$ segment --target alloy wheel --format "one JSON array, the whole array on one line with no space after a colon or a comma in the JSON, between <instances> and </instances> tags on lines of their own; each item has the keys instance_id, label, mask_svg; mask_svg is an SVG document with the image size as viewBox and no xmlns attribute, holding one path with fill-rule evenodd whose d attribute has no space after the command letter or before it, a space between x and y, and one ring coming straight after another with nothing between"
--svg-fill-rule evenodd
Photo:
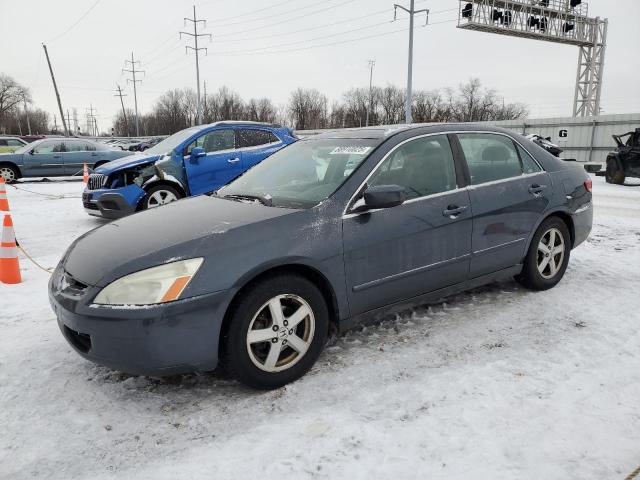
<instances>
[{"instance_id":1,"label":"alloy wheel","mask_svg":"<svg viewBox=\"0 0 640 480\"><path fill-rule=\"evenodd\" d=\"M16 176L14 171L12 168L6 167L0 167L0 176L8 183L14 182L16 180Z\"/></svg>"},{"instance_id":2,"label":"alloy wheel","mask_svg":"<svg viewBox=\"0 0 640 480\"><path fill-rule=\"evenodd\" d=\"M173 193L169 191L165 190L157 190L151 194L147 202L148 208L152 208L156 207L173 202L178 200L177 196Z\"/></svg>"},{"instance_id":3,"label":"alloy wheel","mask_svg":"<svg viewBox=\"0 0 640 480\"><path fill-rule=\"evenodd\" d=\"M282 371L292 367L303 357L311 345L315 331L315 318L311 307L302 297L291 294L287 294L274 297L261 306L253 317L247 332L246 344L249 356L254 365L264 371L272 373Z\"/></svg>"},{"instance_id":4,"label":"alloy wheel","mask_svg":"<svg viewBox=\"0 0 640 480\"><path fill-rule=\"evenodd\" d=\"M547 280L552 278L557 274L561 267L564 259L565 251L565 243L563 234L556 228L551 228L544 233L540 239L537 251L537 267L541 276Z\"/></svg>"}]
</instances>

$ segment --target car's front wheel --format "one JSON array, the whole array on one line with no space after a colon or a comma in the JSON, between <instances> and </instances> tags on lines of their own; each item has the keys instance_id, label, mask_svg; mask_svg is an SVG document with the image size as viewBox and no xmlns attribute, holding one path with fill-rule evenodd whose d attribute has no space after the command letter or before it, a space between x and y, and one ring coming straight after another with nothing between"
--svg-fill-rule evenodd
<instances>
[{"instance_id":1,"label":"car's front wheel","mask_svg":"<svg viewBox=\"0 0 640 480\"><path fill-rule=\"evenodd\" d=\"M524 262L522 273L516 278L522 285L535 290L545 290L553 287L561 280L566 270L570 256L571 242L569 231L564 221L557 217L550 217L543 222L534 235Z\"/></svg>"},{"instance_id":2,"label":"car's front wheel","mask_svg":"<svg viewBox=\"0 0 640 480\"><path fill-rule=\"evenodd\" d=\"M15 183L19 177L19 173L16 167L9 165L0 165L0 176L4 179L6 183Z\"/></svg>"},{"instance_id":3,"label":"car's front wheel","mask_svg":"<svg viewBox=\"0 0 640 480\"><path fill-rule=\"evenodd\" d=\"M231 314L221 342L221 359L231 374L243 383L254 388L267 389L278 388L303 376L313 365L323 349L328 332L329 316L327 305L321 292L312 282L298 275L286 274L267 278L255 284L242 294Z\"/></svg>"},{"instance_id":4,"label":"car's front wheel","mask_svg":"<svg viewBox=\"0 0 640 480\"><path fill-rule=\"evenodd\" d=\"M157 185L148 189L147 193L143 198L142 205L142 209L148 209L158 207L178 200L184 196L176 189L167 185Z\"/></svg>"}]
</instances>

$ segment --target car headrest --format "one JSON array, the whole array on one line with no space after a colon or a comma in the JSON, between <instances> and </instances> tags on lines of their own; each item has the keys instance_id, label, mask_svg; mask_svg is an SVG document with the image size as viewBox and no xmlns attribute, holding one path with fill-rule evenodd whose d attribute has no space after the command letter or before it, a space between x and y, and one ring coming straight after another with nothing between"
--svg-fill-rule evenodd
<instances>
[{"instance_id":1,"label":"car headrest","mask_svg":"<svg viewBox=\"0 0 640 480\"><path fill-rule=\"evenodd\" d=\"M499 145L493 145L485 148L482 153L482 160L485 162L505 162L509 159L510 155L509 150L505 146Z\"/></svg>"}]
</instances>

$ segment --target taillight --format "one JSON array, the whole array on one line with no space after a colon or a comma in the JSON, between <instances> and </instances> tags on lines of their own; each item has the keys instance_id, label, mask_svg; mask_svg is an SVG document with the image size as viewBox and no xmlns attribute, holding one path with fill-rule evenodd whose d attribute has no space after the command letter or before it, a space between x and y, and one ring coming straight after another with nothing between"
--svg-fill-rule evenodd
<instances>
[{"instance_id":1,"label":"taillight","mask_svg":"<svg viewBox=\"0 0 640 480\"><path fill-rule=\"evenodd\" d=\"M585 189L589 192L592 192L592 181L593 180L589 179L585 181L584 180L584 185Z\"/></svg>"}]
</instances>

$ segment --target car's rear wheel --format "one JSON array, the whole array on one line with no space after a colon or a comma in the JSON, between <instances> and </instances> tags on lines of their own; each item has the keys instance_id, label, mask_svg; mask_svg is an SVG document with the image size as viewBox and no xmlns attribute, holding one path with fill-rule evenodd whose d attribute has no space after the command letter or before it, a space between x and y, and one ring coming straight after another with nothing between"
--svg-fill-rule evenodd
<instances>
[{"instance_id":1,"label":"car's rear wheel","mask_svg":"<svg viewBox=\"0 0 640 480\"><path fill-rule=\"evenodd\" d=\"M606 168L605 175L605 182L615 184L623 185L626 177L624 171L618 168L617 162L613 161L609 161Z\"/></svg>"},{"instance_id":2,"label":"car's rear wheel","mask_svg":"<svg viewBox=\"0 0 640 480\"><path fill-rule=\"evenodd\" d=\"M566 270L570 256L571 242L569 231L564 221L557 217L550 217L543 222L535 233L524 262L522 273L516 278L520 283L529 288L537 290L545 290L553 287L561 280Z\"/></svg>"},{"instance_id":3,"label":"car's rear wheel","mask_svg":"<svg viewBox=\"0 0 640 480\"><path fill-rule=\"evenodd\" d=\"M0 176L4 179L6 183L15 183L19 177L19 172L15 166L9 165L3 164L5 165L0 165Z\"/></svg>"},{"instance_id":4,"label":"car's rear wheel","mask_svg":"<svg viewBox=\"0 0 640 480\"><path fill-rule=\"evenodd\" d=\"M184 196L177 190L177 189L167 185L157 185L149 189L143 199L142 204L142 208L145 209L155 208L178 200Z\"/></svg>"},{"instance_id":5,"label":"car's rear wheel","mask_svg":"<svg viewBox=\"0 0 640 480\"><path fill-rule=\"evenodd\" d=\"M257 283L244 292L232 312L221 342L221 359L231 374L243 383L254 388L267 389L278 388L299 378L311 368L323 349L327 336L329 320L328 308L321 292L312 282L298 275L286 274L268 278Z\"/></svg>"}]
</instances>

